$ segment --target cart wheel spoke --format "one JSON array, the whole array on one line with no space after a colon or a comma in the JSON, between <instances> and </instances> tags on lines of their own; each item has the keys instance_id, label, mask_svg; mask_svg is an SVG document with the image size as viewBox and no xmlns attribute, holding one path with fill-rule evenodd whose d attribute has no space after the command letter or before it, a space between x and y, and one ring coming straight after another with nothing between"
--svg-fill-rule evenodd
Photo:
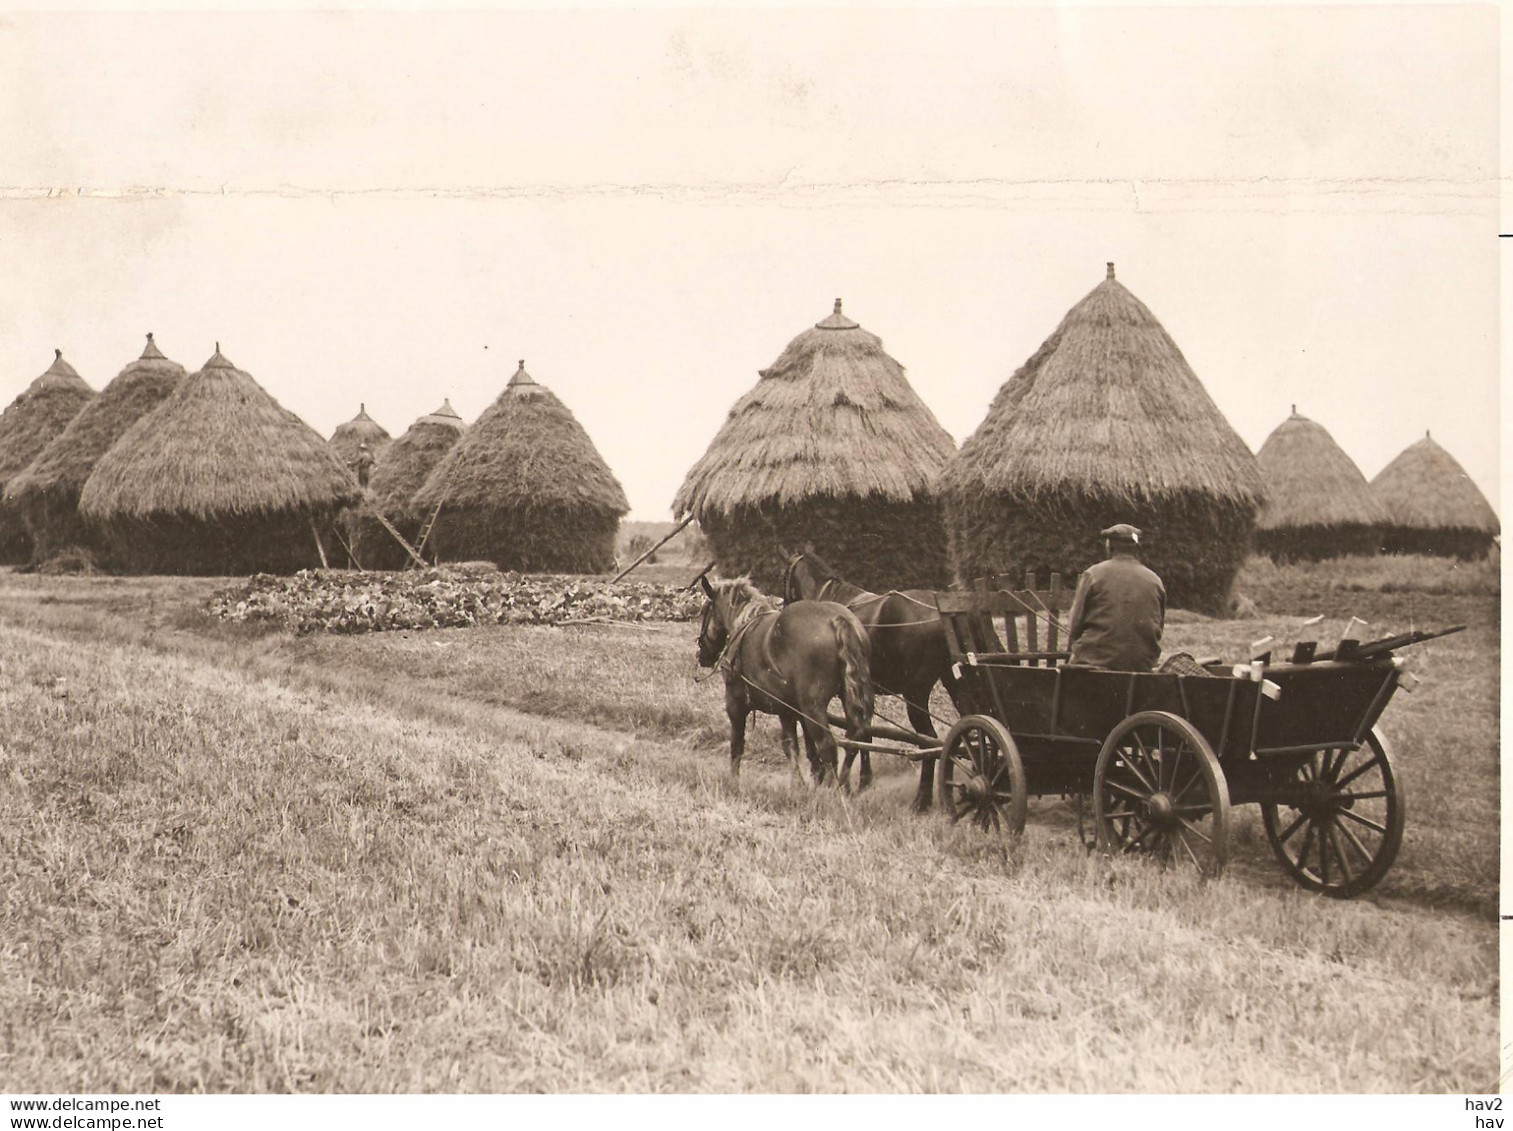
<instances>
[{"instance_id":1,"label":"cart wheel spoke","mask_svg":"<svg viewBox=\"0 0 1513 1131\"><path fill-rule=\"evenodd\" d=\"M1120 752L1123 766L1129 770L1151 794L1158 792L1158 788L1150 780L1140 768L1134 764L1134 760L1130 755L1128 748Z\"/></svg>"},{"instance_id":2,"label":"cart wheel spoke","mask_svg":"<svg viewBox=\"0 0 1513 1131\"><path fill-rule=\"evenodd\" d=\"M1308 819L1306 814L1300 814L1285 830L1278 834L1277 839L1284 844Z\"/></svg>"},{"instance_id":3,"label":"cart wheel spoke","mask_svg":"<svg viewBox=\"0 0 1513 1131\"><path fill-rule=\"evenodd\" d=\"M1329 843L1332 847L1334 856L1340 870L1343 874L1345 883L1349 884L1354 881L1354 873L1350 866L1345 854L1341 848L1336 830L1337 822L1330 822L1326 829Z\"/></svg>"},{"instance_id":4,"label":"cart wheel spoke","mask_svg":"<svg viewBox=\"0 0 1513 1131\"><path fill-rule=\"evenodd\" d=\"M1341 809L1338 815L1347 818L1384 836L1387 832L1387 827L1371 819L1356 813L1348 809Z\"/></svg>"},{"instance_id":5,"label":"cart wheel spoke","mask_svg":"<svg viewBox=\"0 0 1513 1131\"><path fill-rule=\"evenodd\" d=\"M974 827L984 832L1015 837L1022 831L1026 814L1028 793L1021 761L1012 736L1003 724L989 716L968 714L954 723L941 746L939 779L943 792L950 798L953 822L970 810Z\"/></svg>"},{"instance_id":6,"label":"cart wheel spoke","mask_svg":"<svg viewBox=\"0 0 1513 1131\"><path fill-rule=\"evenodd\" d=\"M1263 823L1274 854L1302 887L1331 897L1348 899L1374 887L1390 868L1400 847L1405 821L1405 807L1388 748L1379 733L1372 730L1358 749L1339 749L1299 761L1290 784L1301 791L1307 801L1262 803ZM1299 845L1295 831L1306 824L1306 832ZM1348 788L1358 782L1360 790Z\"/></svg>"},{"instance_id":7,"label":"cart wheel spoke","mask_svg":"<svg viewBox=\"0 0 1513 1131\"><path fill-rule=\"evenodd\" d=\"M1122 850L1126 853L1132 852L1157 830L1155 824L1147 824L1133 840L1128 841L1122 846Z\"/></svg>"},{"instance_id":8,"label":"cart wheel spoke","mask_svg":"<svg viewBox=\"0 0 1513 1131\"><path fill-rule=\"evenodd\" d=\"M1177 837L1192 863L1200 872L1204 870L1204 866L1195 853L1187 839L1184 831L1180 827L1177 831Z\"/></svg>"},{"instance_id":9,"label":"cart wheel spoke","mask_svg":"<svg viewBox=\"0 0 1513 1131\"><path fill-rule=\"evenodd\" d=\"M1351 783L1378 766L1377 759L1373 758L1354 770L1344 778L1334 783L1336 789L1342 791Z\"/></svg>"},{"instance_id":10,"label":"cart wheel spoke","mask_svg":"<svg viewBox=\"0 0 1513 1131\"><path fill-rule=\"evenodd\" d=\"M1337 822L1336 827L1341 835L1354 847L1359 854L1362 861L1370 863L1374 856L1351 829L1343 824Z\"/></svg>"},{"instance_id":11,"label":"cart wheel spoke","mask_svg":"<svg viewBox=\"0 0 1513 1131\"><path fill-rule=\"evenodd\" d=\"M1180 822L1180 827L1185 829L1201 839L1212 847L1213 842L1212 838L1196 827L1192 822L1182 819Z\"/></svg>"},{"instance_id":12,"label":"cart wheel spoke","mask_svg":"<svg viewBox=\"0 0 1513 1131\"><path fill-rule=\"evenodd\" d=\"M1229 794L1223 771L1206 740L1187 719L1167 712L1149 711L1132 716L1114 728L1101 748L1094 778L1095 829L1104 852L1144 852L1168 864L1192 864L1207 876L1221 870L1228 852Z\"/></svg>"},{"instance_id":13,"label":"cart wheel spoke","mask_svg":"<svg viewBox=\"0 0 1513 1131\"><path fill-rule=\"evenodd\" d=\"M1105 784L1110 788L1141 801L1146 801L1149 797L1151 793L1138 791L1120 782L1112 780L1108 780Z\"/></svg>"}]
</instances>

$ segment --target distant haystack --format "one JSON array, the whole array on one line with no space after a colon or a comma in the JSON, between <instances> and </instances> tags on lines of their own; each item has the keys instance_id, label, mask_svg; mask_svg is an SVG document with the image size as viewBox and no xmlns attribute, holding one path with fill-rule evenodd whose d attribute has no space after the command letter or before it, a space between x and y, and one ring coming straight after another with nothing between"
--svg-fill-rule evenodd
<instances>
[{"instance_id":1,"label":"distant haystack","mask_svg":"<svg viewBox=\"0 0 1513 1131\"><path fill-rule=\"evenodd\" d=\"M1480 490L1451 455L1426 433L1425 437L1404 450L1371 481L1371 490L1387 515L1382 547L1389 553L1417 553L1473 559L1485 557L1500 529L1499 519Z\"/></svg>"},{"instance_id":2,"label":"distant haystack","mask_svg":"<svg viewBox=\"0 0 1513 1131\"><path fill-rule=\"evenodd\" d=\"M881 339L844 315L838 298L832 314L792 340L751 390L738 400L708 449L688 473L672 505L679 518L692 512L709 541L722 570L729 575L749 574L762 586L776 588L782 582L782 548L796 549L810 542L857 585L876 590L944 584L949 573L937 491L940 473L955 451L955 443L910 385L901 366L884 351Z\"/></svg>"},{"instance_id":3,"label":"distant haystack","mask_svg":"<svg viewBox=\"0 0 1513 1131\"><path fill-rule=\"evenodd\" d=\"M366 413L365 404L360 404L360 411L354 418L337 426L330 440L331 447L346 466L355 473L361 444L366 443L370 455L376 464L391 441L389 433Z\"/></svg>"},{"instance_id":4,"label":"distant haystack","mask_svg":"<svg viewBox=\"0 0 1513 1131\"><path fill-rule=\"evenodd\" d=\"M368 487L367 505L381 512L413 545L418 538L424 519L410 502L438 463L466 431L466 426L447 400L434 412L419 417L401 437L390 444L373 470ZM358 561L367 569L403 569L411 559L390 533L366 512L366 506L352 512L351 533L353 551Z\"/></svg>"},{"instance_id":5,"label":"distant haystack","mask_svg":"<svg viewBox=\"0 0 1513 1131\"><path fill-rule=\"evenodd\" d=\"M438 555L450 560L488 559L503 569L537 572L599 573L613 566L615 537L620 517L629 509L623 490L578 421L556 396L529 377L522 362L503 392L437 465L412 500L413 508L427 517L441 504L431 539Z\"/></svg>"},{"instance_id":6,"label":"distant haystack","mask_svg":"<svg viewBox=\"0 0 1513 1131\"><path fill-rule=\"evenodd\" d=\"M137 421L97 463L80 496L80 514L106 530L114 557L129 571L183 574L281 573L320 565L316 529L328 527L336 511L360 497L356 482L323 438L226 359L218 349L202 369L188 377L155 410Z\"/></svg>"},{"instance_id":7,"label":"distant haystack","mask_svg":"<svg viewBox=\"0 0 1513 1131\"><path fill-rule=\"evenodd\" d=\"M185 368L163 356L149 332L142 356L128 364L98 395L94 397L6 488L5 499L21 509L33 539L35 560L42 561L66 547L81 547L103 564L108 556L105 540L78 517L78 497L97 462L131 426L165 400L185 376Z\"/></svg>"},{"instance_id":8,"label":"distant haystack","mask_svg":"<svg viewBox=\"0 0 1513 1131\"><path fill-rule=\"evenodd\" d=\"M1257 517L1256 549L1277 561L1316 560L1349 555L1366 555L1378 553L1385 516L1363 474L1322 425L1298 414L1294 405L1292 414L1269 435L1256 457L1266 484L1267 499Z\"/></svg>"},{"instance_id":9,"label":"distant haystack","mask_svg":"<svg viewBox=\"0 0 1513 1131\"><path fill-rule=\"evenodd\" d=\"M0 414L0 493L4 493L14 479L56 438L96 394L64 359L60 350L55 350L55 362ZM33 559L35 549L24 511L15 504L7 501L0 505L0 563L23 564Z\"/></svg>"},{"instance_id":10,"label":"distant haystack","mask_svg":"<svg viewBox=\"0 0 1513 1131\"><path fill-rule=\"evenodd\" d=\"M945 470L943 481L954 564L962 580L993 572L1018 579L1028 570L1076 575L1103 556L1098 531L1116 522L1130 522L1145 530L1141 557L1163 578L1172 604L1216 613L1227 607L1234 577L1248 552L1264 486L1254 456L1224 418L1170 336L1147 308L1117 280L1111 263L1105 280L1070 310L1056 330L996 394L985 419Z\"/></svg>"}]
</instances>

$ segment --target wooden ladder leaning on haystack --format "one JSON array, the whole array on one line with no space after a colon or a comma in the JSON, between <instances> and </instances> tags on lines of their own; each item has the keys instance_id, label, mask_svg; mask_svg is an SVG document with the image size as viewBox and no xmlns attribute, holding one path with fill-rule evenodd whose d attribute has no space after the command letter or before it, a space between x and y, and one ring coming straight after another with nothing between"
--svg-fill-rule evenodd
<instances>
[{"instance_id":1,"label":"wooden ladder leaning on haystack","mask_svg":"<svg viewBox=\"0 0 1513 1131\"><path fill-rule=\"evenodd\" d=\"M364 506L387 532L399 543L410 557L407 567L429 568L429 564L422 555L448 494L445 490L423 526L417 543L412 545L378 508L367 504L366 499Z\"/></svg>"}]
</instances>

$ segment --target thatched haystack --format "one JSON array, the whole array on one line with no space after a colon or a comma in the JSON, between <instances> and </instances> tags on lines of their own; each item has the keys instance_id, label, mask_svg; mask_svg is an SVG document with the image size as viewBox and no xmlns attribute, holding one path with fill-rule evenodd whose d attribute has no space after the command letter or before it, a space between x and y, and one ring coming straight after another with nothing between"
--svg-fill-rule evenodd
<instances>
[{"instance_id":1,"label":"thatched haystack","mask_svg":"<svg viewBox=\"0 0 1513 1131\"><path fill-rule=\"evenodd\" d=\"M1499 519L1483 494L1457 461L1426 432L1424 437L1403 451L1370 482L1371 490L1387 515L1382 547L1388 553L1418 553L1472 560L1485 557L1500 529Z\"/></svg>"},{"instance_id":2,"label":"thatched haystack","mask_svg":"<svg viewBox=\"0 0 1513 1131\"><path fill-rule=\"evenodd\" d=\"M56 438L96 394L63 358L61 350L55 350L55 359L51 366L31 383L0 415L0 494L4 493L12 481ZM0 563L25 564L34 558L34 545L24 512L17 506L7 501L0 504Z\"/></svg>"},{"instance_id":3,"label":"thatched haystack","mask_svg":"<svg viewBox=\"0 0 1513 1131\"><path fill-rule=\"evenodd\" d=\"M1254 456L1224 418L1170 336L1146 307L1115 278L1111 263L1105 280L1070 310L1056 330L996 394L985 419L945 470L943 480L954 565L962 580L994 572L1019 579L1027 569L1073 576L1103 557L1098 531L1120 521L1143 528L1142 558L1163 578L1171 604L1215 613L1227 609L1234 577L1249 550L1264 487Z\"/></svg>"},{"instance_id":4,"label":"thatched haystack","mask_svg":"<svg viewBox=\"0 0 1513 1131\"><path fill-rule=\"evenodd\" d=\"M1256 519L1256 549L1279 562L1299 560L1313 561L1349 555L1369 555L1379 552L1384 515L1363 474L1323 426L1297 413L1295 404L1291 415L1273 430L1256 455L1266 486L1266 500Z\"/></svg>"},{"instance_id":5,"label":"thatched haystack","mask_svg":"<svg viewBox=\"0 0 1513 1131\"><path fill-rule=\"evenodd\" d=\"M901 366L884 351L881 339L846 316L838 298L832 314L793 339L751 390L738 400L708 449L688 473L673 503L678 517L694 513L726 575L749 574L763 588L781 585L784 564L780 547L796 549L810 542L854 583L873 590L944 585L948 574L946 545L937 496L937 478L955 450L954 442L910 385Z\"/></svg>"},{"instance_id":6,"label":"thatched haystack","mask_svg":"<svg viewBox=\"0 0 1513 1131\"><path fill-rule=\"evenodd\" d=\"M337 426L330 440L331 447L346 466L356 474L361 445L365 442L375 466L392 441L390 434L367 414L364 402L355 417Z\"/></svg>"},{"instance_id":7,"label":"thatched haystack","mask_svg":"<svg viewBox=\"0 0 1513 1131\"><path fill-rule=\"evenodd\" d=\"M431 536L438 557L448 560L490 560L503 569L531 572L594 573L612 568L618 520L629 508L622 488L575 417L555 395L529 377L522 362L503 392L436 466L412 500L412 506L428 517L440 502L441 508Z\"/></svg>"},{"instance_id":8,"label":"thatched haystack","mask_svg":"<svg viewBox=\"0 0 1513 1131\"><path fill-rule=\"evenodd\" d=\"M82 521L78 513L79 494L98 461L130 427L166 399L186 375L183 366L164 357L149 332L142 356L128 364L98 395L94 397L6 488L6 502L16 504L25 518L34 543L34 557L39 563L68 547L84 550L102 565L108 557L106 539Z\"/></svg>"},{"instance_id":9,"label":"thatched haystack","mask_svg":"<svg viewBox=\"0 0 1513 1131\"><path fill-rule=\"evenodd\" d=\"M202 369L188 377L154 411L137 421L97 463L80 496L80 514L106 531L114 558L128 571L181 574L283 573L321 565L315 532L318 527L328 554L335 545L328 529L337 510L360 497L356 482L323 438L223 356L218 348Z\"/></svg>"},{"instance_id":10,"label":"thatched haystack","mask_svg":"<svg viewBox=\"0 0 1513 1131\"><path fill-rule=\"evenodd\" d=\"M434 412L420 416L402 436L390 444L372 472L364 505L349 513L349 542L358 561L367 569L403 569L411 559L395 539L367 512L375 507L414 545L426 517L411 506L411 500L434 468L466 431L466 425L447 400Z\"/></svg>"}]
</instances>

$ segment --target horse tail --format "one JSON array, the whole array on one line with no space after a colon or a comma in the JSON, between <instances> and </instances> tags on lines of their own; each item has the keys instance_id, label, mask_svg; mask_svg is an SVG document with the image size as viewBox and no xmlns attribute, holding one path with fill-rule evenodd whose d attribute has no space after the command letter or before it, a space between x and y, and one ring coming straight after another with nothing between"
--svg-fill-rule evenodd
<instances>
[{"instance_id":1,"label":"horse tail","mask_svg":"<svg viewBox=\"0 0 1513 1131\"><path fill-rule=\"evenodd\" d=\"M864 735L868 733L874 706L874 691L870 675L870 647L866 635L858 626L854 616L836 616L832 622L843 667L842 700L845 714L853 734Z\"/></svg>"}]
</instances>

